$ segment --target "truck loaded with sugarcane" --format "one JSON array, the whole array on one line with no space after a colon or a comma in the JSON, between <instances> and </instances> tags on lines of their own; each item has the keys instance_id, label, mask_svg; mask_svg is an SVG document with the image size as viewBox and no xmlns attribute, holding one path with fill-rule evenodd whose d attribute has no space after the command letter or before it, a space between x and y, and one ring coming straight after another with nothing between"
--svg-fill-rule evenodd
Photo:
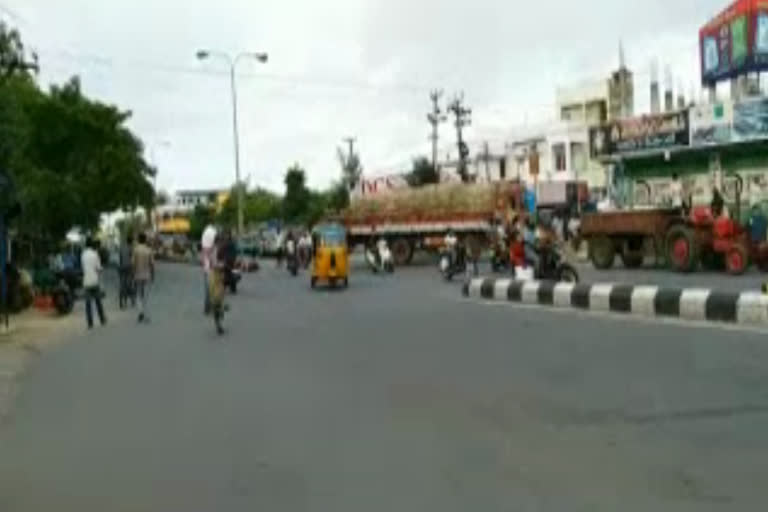
<instances>
[{"instance_id":1,"label":"truck loaded with sugarcane","mask_svg":"<svg viewBox=\"0 0 768 512\"><path fill-rule=\"evenodd\" d=\"M495 223L503 221L509 222L522 207L523 187L516 181L502 181L494 183L446 183L394 190L385 193L354 199L349 208L342 213L342 220L348 231L349 246L366 245L374 238L385 238L389 244L396 265L406 265L411 261L415 252L419 250L435 251L441 248L445 236L450 230L461 238L471 254L477 256L490 246Z\"/></svg>"}]
</instances>

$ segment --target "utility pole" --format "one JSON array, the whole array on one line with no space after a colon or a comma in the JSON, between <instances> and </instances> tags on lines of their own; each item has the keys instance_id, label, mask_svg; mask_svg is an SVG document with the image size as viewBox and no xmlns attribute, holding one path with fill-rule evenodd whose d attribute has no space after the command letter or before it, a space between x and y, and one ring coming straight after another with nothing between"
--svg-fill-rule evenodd
<instances>
[{"instance_id":1,"label":"utility pole","mask_svg":"<svg viewBox=\"0 0 768 512\"><path fill-rule=\"evenodd\" d=\"M486 140L484 143L484 148L482 158L483 162L484 160L485 168L486 179L490 184L491 180L489 165L490 155L489 149L489 145Z\"/></svg>"},{"instance_id":2,"label":"utility pole","mask_svg":"<svg viewBox=\"0 0 768 512\"><path fill-rule=\"evenodd\" d=\"M457 143L459 154L459 174L463 182L468 182L469 178L466 164L469 151L463 139L463 127L471 125L471 109L465 106L463 93L455 96L453 100L448 106L448 110L455 118L454 122L457 132Z\"/></svg>"},{"instance_id":3,"label":"utility pole","mask_svg":"<svg viewBox=\"0 0 768 512\"><path fill-rule=\"evenodd\" d=\"M438 128L439 124L447 120L447 116L441 110L439 106L439 101L443 94L443 91L437 89L430 92L430 99L432 103L432 111L427 114L428 121L432 127L432 133L430 137L432 144L432 163L433 169L436 174L438 170L437 159L439 134L438 133Z\"/></svg>"},{"instance_id":4,"label":"utility pole","mask_svg":"<svg viewBox=\"0 0 768 512\"><path fill-rule=\"evenodd\" d=\"M352 137L348 137L343 139L342 140L348 144L348 158L351 159L354 153L354 146L356 142L356 138Z\"/></svg>"}]
</instances>

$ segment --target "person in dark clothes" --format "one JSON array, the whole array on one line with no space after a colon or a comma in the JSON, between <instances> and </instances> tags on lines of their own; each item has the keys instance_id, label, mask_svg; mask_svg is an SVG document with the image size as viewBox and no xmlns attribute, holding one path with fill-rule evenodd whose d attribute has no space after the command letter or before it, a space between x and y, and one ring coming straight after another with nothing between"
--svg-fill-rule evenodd
<instances>
[{"instance_id":1,"label":"person in dark clothes","mask_svg":"<svg viewBox=\"0 0 768 512\"><path fill-rule=\"evenodd\" d=\"M718 218L723 214L724 208L725 203L722 195L717 187L713 187L711 204L710 205L711 210L713 218Z\"/></svg>"}]
</instances>

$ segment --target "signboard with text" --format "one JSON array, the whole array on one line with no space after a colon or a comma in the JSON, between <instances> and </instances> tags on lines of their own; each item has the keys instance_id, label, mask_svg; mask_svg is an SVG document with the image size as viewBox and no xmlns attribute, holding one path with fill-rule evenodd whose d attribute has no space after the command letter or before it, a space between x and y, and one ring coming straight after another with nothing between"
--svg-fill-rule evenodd
<instances>
[{"instance_id":1,"label":"signboard with text","mask_svg":"<svg viewBox=\"0 0 768 512\"><path fill-rule=\"evenodd\" d=\"M729 143L733 141L733 136L734 106L732 101L728 100L716 102L712 104L703 104L692 107L690 113L691 135L691 146L701 146L723 144Z\"/></svg>"},{"instance_id":2,"label":"signboard with text","mask_svg":"<svg viewBox=\"0 0 768 512\"><path fill-rule=\"evenodd\" d=\"M590 128L590 145L591 155L595 158L608 155L669 148L689 145L689 120L687 111L680 111L653 115L648 115L612 121L600 126Z\"/></svg>"},{"instance_id":3,"label":"signboard with text","mask_svg":"<svg viewBox=\"0 0 768 512\"><path fill-rule=\"evenodd\" d=\"M369 178L363 177L360 179L358 185L352 190L351 195L354 199L379 195L390 193L396 190L409 187L406 176L400 174L389 175Z\"/></svg>"}]
</instances>

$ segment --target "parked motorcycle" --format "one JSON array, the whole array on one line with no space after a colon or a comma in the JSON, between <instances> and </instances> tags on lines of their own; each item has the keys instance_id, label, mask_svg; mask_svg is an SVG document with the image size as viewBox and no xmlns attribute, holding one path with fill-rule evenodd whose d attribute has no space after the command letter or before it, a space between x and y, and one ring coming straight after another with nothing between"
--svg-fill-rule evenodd
<instances>
[{"instance_id":1,"label":"parked motorcycle","mask_svg":"<svg viewBox=\"0 0 768 512\"><path fill-rule=\"evenodd\" d=\"M74 304L74 296L66 283L60 282L51 292L53 303L56 310L61 316L68 314L73 310Z\"/></svg>"},{"instance_id":2,"label":"parked motorcycle","mask_svg":"<svg viewBox=\"0 0 768 512\"><path fill-rule=\"evenodd\" d=\"M440 271L446 281L451 281L455 275L459 275L467 272L467 263L465 255L463 253L463 248L457 246L455 249L446 249L442 251L440 255L439 266Z\"/></svg>"}]
</instances>

